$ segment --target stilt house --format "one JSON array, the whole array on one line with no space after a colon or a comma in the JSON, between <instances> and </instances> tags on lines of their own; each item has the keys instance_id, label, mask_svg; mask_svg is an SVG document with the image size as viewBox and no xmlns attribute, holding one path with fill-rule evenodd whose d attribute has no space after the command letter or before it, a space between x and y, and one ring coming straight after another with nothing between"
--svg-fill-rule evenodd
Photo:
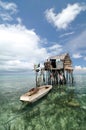
<instances>
[{"instance_id":1,"label":"stilt house","mask_svg":"<svg viewBox=\"0 0 86 130\"><path fill-rule=\"evenodd\" d=\"M68 53L66 53L61 55L49 57L45 63L44 64L44 70L46 73L45 79L46 79L47 84L62 84L69 83L73 83L73 72L72 61Z\"/></svg>"}]
</instances>

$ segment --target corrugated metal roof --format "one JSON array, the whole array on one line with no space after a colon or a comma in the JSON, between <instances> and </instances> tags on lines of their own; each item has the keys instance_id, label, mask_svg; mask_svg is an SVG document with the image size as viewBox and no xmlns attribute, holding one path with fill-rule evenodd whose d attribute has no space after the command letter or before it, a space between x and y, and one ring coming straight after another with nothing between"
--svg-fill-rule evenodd
<instances>
[{"instance_id":1,"label":"corrugated metal roof","mask_svg":"<svg viewBox=\"0 0 86 130\"><path fill-rule=\"evenodd\" d=\"M49 59L59 59L64 60L65 58L68 54L69 53L64 53L66 54L63 54L55 56L50 57Z\"/></svg>"}]
</instances>

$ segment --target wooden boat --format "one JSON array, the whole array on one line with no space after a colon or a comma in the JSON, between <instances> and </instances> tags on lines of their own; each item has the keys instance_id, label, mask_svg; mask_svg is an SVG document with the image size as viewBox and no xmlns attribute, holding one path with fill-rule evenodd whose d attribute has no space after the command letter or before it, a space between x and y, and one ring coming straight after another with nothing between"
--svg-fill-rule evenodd
<instances>
[{"instance_id":1,"label":"wooden boat","mask_svg":"<svg viewBox=\"0 0 86 130\"><path fill-rule=\"evenodd\" d=\"M26 93L20 97L20 100L26 102L30 102L31 103L36 101L44 96L52 89L52 85L45 85L35 88L33 88Z\"/></svg>"}]
</instances>

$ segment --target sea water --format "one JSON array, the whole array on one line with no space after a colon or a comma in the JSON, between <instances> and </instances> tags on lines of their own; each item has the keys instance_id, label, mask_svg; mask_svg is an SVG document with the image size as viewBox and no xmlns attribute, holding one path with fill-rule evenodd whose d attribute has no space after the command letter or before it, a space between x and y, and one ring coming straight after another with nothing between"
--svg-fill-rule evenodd
<instances>
[{"instance_id":1,"label":"sea water","mask_svg":"<svg viewBox=\"0 0 86 130\"><path fill-rule=\"evenodd\" d=\"M53 88L46 96L34 103L33 104L23 103L19 100L19 97L26 92L31 88L35 87L35 78L33 74L29 73L27 74L23 73L18 74L14 73L16 74L1 74L0 77L0 130L86 130L86 75L74 75L74 83L73 85L69 84L70 85L53 86Z\"/></svg>"}]
</instances>

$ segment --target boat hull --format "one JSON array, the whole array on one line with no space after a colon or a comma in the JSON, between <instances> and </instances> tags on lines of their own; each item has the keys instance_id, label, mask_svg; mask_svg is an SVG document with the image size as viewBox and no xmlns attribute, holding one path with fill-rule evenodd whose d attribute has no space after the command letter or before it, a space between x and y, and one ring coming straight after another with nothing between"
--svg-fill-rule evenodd
<instances>
[{"instance_id":1,"label":"boat hull","mask_svg":"<svg viewBox=\"0 0 86 130\"><path fill-rule=\"evenodd\" d=\"M31 90L20 97L20 100L26 102L28 102L32 103L36 101L44 96L52 89L52 85L45 85L43 86L39 86L41 87L36 88L38 90L35 90L35 88ZM33 90L33 91L32 92L32 90Z\"/></svg>"}]
</instances>

